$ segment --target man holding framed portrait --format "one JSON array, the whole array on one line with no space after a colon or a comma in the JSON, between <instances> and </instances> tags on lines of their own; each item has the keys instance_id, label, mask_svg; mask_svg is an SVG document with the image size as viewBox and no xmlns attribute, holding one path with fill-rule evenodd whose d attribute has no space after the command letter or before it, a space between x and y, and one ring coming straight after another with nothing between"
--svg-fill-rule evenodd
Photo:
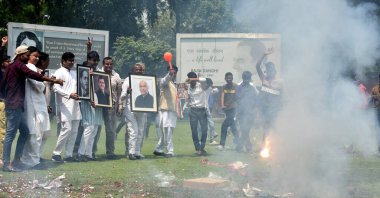
<instances>
[{"instance_id":1,"label":"man holding framed portrait","mask_svg":"<svg viewBox=\"0 0 380 198\"><path fill-rule=\"evenodd\" d=\"M106 151L107 159L116 159L116 155L114 153L115 147L114 145L116 133L116 119L117 103L119 99L122 85L122 81L118 73L113 70L113 61L111 57L105 57L103 60L103 72L93 72L92 77L92 96L96 106L105 107L108 107L103 109L103 118L105 126L106 136Z\"/></svg>"},{"instance_id":2,"label":"man holding framed portrait","mask_svg":"<svg viewBox=\"0 0 380 198\"><path fill-rule=\"evenodd\" d=\"M155 98L156 94L156 87L155 76L143 75L145 66L143 63L136 63L133 67L132 74L124 80L120 97L119 108L119 113L123 112L126 118L128 128L128 132L126 135L126 152L127 156L130 160L143 159L144 157L141 153L141 148L144 134L145 126L147 120L147 116L145 112L153 112L157 111L157 98ZM154 98L152 103L150 96ZM136 107L136 100L138 101Z\"/></svg>"}]
</instances>

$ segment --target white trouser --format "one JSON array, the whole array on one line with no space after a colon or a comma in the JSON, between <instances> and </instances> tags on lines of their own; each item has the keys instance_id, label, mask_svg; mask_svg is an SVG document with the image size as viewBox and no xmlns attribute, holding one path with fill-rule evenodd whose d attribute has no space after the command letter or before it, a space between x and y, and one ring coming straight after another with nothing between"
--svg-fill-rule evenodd
<instances>
[{"instance_id":1,"label":"white trouser","mask_svg":"<svg viewBox=\"0 0 380 198\"><path fill-rule=\"evenodd\" d=\"M126 119L128 128L129 138L129 154L140 155L141 153L141 148L144 134L145 126L147 120L147 116L146 113L135 112L133 113L128 109L126 112Z\"/></svg>"},{"instance_id":2,"label":"white trouser","mask_svg":"<svg viewBox=\"0 0 380 198\"><path fill-rule=\"evenodd\" d=\"M28 166L28 167L32 167L40 163L40 159L42 155L44 145L45 145L47 137L50 133L50 130L44 131L41 130L43 127L45 130L51 127L46 127L46 121L49 122L49 120L42 119L45 118L38 115L36 115L34 122L34 130L32 134L29 134L28 140L26 141L21 159L22 163Z\"/></svg>"},{"instance_id":3,"label":"white trouser","mask_svg":"<svg viewBox=\"0 0 380 198\"><path fill-rule=\"evenodd\" d=\"M65 148L65 156L63 157L72 157L74 147L77 134L80 121L78 120L73 120L71 121L67 121L61 122L61 130L59 136L57 140L56 146L53 152L54 155L61 155L61 151L62 153L64 146Z\"/></svg>"},{"instance_id":4,"label":"white trouser","mask_svg":"<svg viewBox=\"0 0 380 198\"><path fill-rule=\"evenodd\" d=\"M158 142L156 146L155 151L162 153L164 150L164 149L166 145L167 153L167 154L171 154L174 155L174 150L172 138L173 134L173 127L164 127L163 130L159 131L162 133L160 133Z\"/></svg>"},{"instance_id":5,"label":"white trouser","mask_svg":"<svg viewBox=\"0 0 380 198\"><path fill-rule=\"evenodd\" d=\"M92 151L95 137L97 133L97 128L98 130L99 125L91 125L85 124L84 127L83 133L78 151L79 156L80 155L84 155L91 158L92 156Z\"/></svg>"},{"instance_id":6,"label":"white trouser","mask_svg":"<svg viewBox=\"0 0 380 198\"><path fill-rule=\"evenodd\" d=\"M159 141L159 136L160 138L162 132L161 131L160 122L161 118L160 117L160 113L157 113L155 120L156 134L157 132L157 138Z\"/></svg>"}]
</instances>

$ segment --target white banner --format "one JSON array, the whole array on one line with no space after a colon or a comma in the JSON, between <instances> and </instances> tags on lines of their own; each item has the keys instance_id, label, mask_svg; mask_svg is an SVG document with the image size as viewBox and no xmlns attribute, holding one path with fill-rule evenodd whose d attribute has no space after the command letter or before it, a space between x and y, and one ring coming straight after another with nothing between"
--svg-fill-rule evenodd
<instances>
[{"instance_id":1,"label":"white banner","mask_svg":"<svg viewBox=\"0 0 380 198\"><path fill-rule=\"evenodd\" d=\"M203 77L211 78L216 86L225 85L224 76L226 72L231 72L234 76L234 82L240 82L242 72L247 70L253 72L253 80L255 84L260 81L257 75L256 68L256 64L268 49L272 49L273 53L269 55L264 61L264 65L267 62L272 62L275 66L279 76L280 72L281 55L280 54L281 48L280 35L276 34L227 34L222 33L218 34L177 34L177 43L176 62L179 69L178 77L179 82L185 81L188 72L193 71ZM262 66L264 72L265 68Z\"/></svg>"}]
</instances>

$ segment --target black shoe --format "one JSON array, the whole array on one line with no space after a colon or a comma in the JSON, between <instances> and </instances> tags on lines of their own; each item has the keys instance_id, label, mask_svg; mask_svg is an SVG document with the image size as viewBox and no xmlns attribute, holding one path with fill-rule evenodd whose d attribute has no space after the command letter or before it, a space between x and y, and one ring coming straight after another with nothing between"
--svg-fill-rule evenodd
<instances>
[{"instance_id":1,"label":"black shoe","mask_svg":"<svg viewBox=\"0 0 380 198\"><path fill-rule=\"evenodd\" d=\"M44 163L40 163L36 165L31 168L31 169L36 170L46 170L48 168Z\"/></svg>"},{"instance_id":2,"label":"black shoe","mask_svg":"<svg viewBox=\"0 0 380 198\"><path fill-rule=\"evenodd\" d=\"M13 168L21 170L26 170L30 168L30 167L20 161L16 163L13 163Z\"/></svg>"},{"instance_id":3,"label":"black shoe","mask_svg":"<svg viewBox=\"0 0 380 198\"><path fill-rule=\"evenodd\" d=\"M64 160L64 162L70 162L68 163L75 162L79 162L79 160L77 158L73 157L66 157L62 160Z\"/></svg>"},{"instance_id":4,"label":"black shoe","mask_svg":"<svg viewBox=\"0 0 380 198\"><path fill-rule=\"evenodd\" d=\"M166 159L167 158L170 158L174 156L173 154L169 153L165 154Z\"/></svg>"},{"instance_id":5,"label":"black shoe","mask_svg":"<svg viewBox=\"0 0 380 198\"><path fill-rule=\"evenodd\" d=\"M117 159L117 156L113 154L109 154L111 155L107 155L106 158L110 160L114 160Z\"/></svg>"},{"instance_id":6,"label":"black shoe","mask_svg":"<svg viewBox=\"0 0 380 198\"><path fill-rule=\"evenodd\" d=\"M53 162L62 163L64 162L61 157L60 155L54 155L53 154L52 159Z\"/></svg>"},{"instance_id":7,"label":"black shoe","mask_svg":"<svg viewBox=\"0 0 380 198\"><path fill-rule=\"evenodd\" d=\"M145 156L141 155L135 155L136 159L141 160L145 158Z\"/></svg>"},{"instance_id":8,"label":"black shoe","mask_svg":"<svg viewBox=\"0 0 380 198\"><path fill-rule=\"evenodd\" d=\"M165 153L161 152L155 151L152 153L157 156L165 156Z\"/></svg>"},{"instance_id":9,"label":"black shoe","mask_svg":"<svg viewBox=\"0 0 380 198\"><path fill-rule=\"evenodd\" d=\"M46 162L47 160L43 158L40 158L40 163Z\"/></svg>"},{"instance_id":10,"label":"black shoe","mask_svg":"<svg viewBox=\"0 0 380 198\"><path fill-rule=\"evenodd\" d=\"M129 158L128 156L129 160L136 160L137 159L135 155L131 154L129 154Z\"/></svg>"},{"instance_id":11,"label":"black shoe","mask_svg":"<svg viewBox=\"0 0 380 198\"><path fill-rule=\"evenodd\" d=\"M218 136L218 134L214 135L211 139L210 142L214 141Z\"/></svg>"},{"instance_id":12,"label":"black shoe","mask_svg":"<svg viewBox=\"0 0 380 198\"><path fill-rule=\"evenodd\" d=\"M21 170L11 166L10 164L4 164L2 169L4 173L5 172L21 172Z\"/></svg>"},{"instance_id":13,"label":"black shoe","mask_svg":"<svg viewBox=\"0 0 380 198\"><path fill-rule=\"evenodd\" d=\"M200 150L200 155L205 156L209 154L203 149Z\"/></svg>"},{"instance_id":14,"label":"black shoe","mask_svg":"<svg viewBox=\"0 0 380 198\"><path fill-rule=\"evenodd\" d=\"M96 160L98 159L94 158L88 156L84 156L87 160L88 161L98 161Z\"/></svg>"},{"instance_id":15,"label":"black shoe","mask_svg":"<svg viewBox=\"0 0 380 198\"><path fill-rule=\"evenodd\" d=\"M81 155L78 156L78 161L81 162L87 162L88 161L87 156Z\"/></svg>"}]
</instances>

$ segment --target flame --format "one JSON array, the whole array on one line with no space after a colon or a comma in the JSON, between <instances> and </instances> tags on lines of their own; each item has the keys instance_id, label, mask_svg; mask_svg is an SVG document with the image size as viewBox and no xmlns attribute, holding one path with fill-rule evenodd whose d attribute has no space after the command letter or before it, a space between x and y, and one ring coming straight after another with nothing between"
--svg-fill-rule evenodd
<instances>
[{"instance_id":1,"label":"flame","mask_svg":"<svg viewBox=\"0 0 380 198\"><path fill-rule=\"evenodd\" d=\"M265 140L264 146L261 151L260 154L261 157L264 158L269 158L270 156L270 142L268 136Z\"/></svg>"}]
</instances>

